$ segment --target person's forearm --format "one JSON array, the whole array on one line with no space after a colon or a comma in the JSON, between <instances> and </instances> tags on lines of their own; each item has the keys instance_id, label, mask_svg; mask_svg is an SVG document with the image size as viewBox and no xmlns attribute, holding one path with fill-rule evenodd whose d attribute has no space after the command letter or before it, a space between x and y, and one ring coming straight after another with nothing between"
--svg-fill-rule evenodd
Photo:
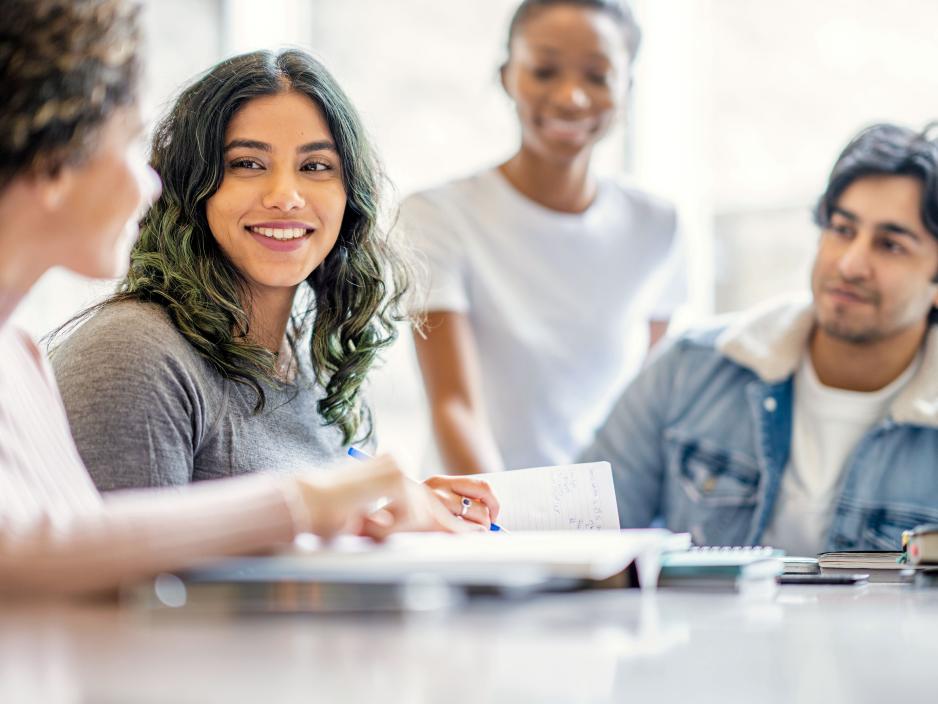
<instances>
[{"instance_id":1,"label":"person's forearm","mask_svg":"<svg viewBox=\"0 0 938 704\"><path fill-rule=\"evenodd\" d=\"M445 471L451 474L468 474L499 471L503 469L502 461L484 410L481 391L481 372L471 324L465 314L443 311L427 313L426 337L416 332L414 338L415 346L430 407L436 439Z\"/></svg>"},{"instance_id":2,"label":"person's forearm","mask_svg":"<svg viewBox=\"0 0 938 704\"><path fill-rule=\"evenodd\" d=\"M194 485L183 490L111 493L100 511L80 514L67 521L46 520L25 526L3 525L0 534L0 591L18 593L81 593L112 589L125 581L139 579L158 572L184 568L204 559L229 555L255 553L292 540L297 530L297 499L287 481L264 475Z\"/></svg>"},{"instance_id":3,"label":"person's forearm","mask_svg":"<svg viewBox=\"0 0 938 704\"><path fill-rule=\"evenodd\" d=\"M432 409L433 421L437 442L445 471L453 475L496 472L504 469L503 463L487 421L463 403L439 404Z\"/></svg>"}]
</instances>

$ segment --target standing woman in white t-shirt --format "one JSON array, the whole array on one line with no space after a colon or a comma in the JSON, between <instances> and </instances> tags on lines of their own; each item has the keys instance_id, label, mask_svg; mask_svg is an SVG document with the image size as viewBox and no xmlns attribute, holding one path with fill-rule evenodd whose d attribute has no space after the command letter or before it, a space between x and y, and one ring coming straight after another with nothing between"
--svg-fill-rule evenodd
<instances>
[{"instance_id":1,"label":"standing woman in white t-shirt","mask_svg":"<svg viewBox=\"0 0 938 704\"><path fill-rule=\"evenodd\" d=\"M516 9L508 31L508 57L501 69L501 84L516 106L522 139L517 153L497 167L409 197L402 206L401 223L429 264L430 289L422 306L427 325L414 337L444 468L454 474L568 462L586 442L623 383L640 365L648 334L652 345L664 332L672 310L684 297L684 279L673 208L628 185L595 176L590 168L593 149L624 111L631 80L631 66L640 42L640 30L626 4L612 0L526 0Z\"/></svg>"}]
</instances>

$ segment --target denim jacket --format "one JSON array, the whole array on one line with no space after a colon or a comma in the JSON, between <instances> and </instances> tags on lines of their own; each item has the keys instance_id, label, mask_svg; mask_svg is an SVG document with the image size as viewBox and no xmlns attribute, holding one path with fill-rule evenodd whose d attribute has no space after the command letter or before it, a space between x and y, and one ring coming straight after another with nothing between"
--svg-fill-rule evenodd
<instances>
[{"instance_id":1,"label":"denim jacket","mask_svg":"<svg viewBox=\"0 0 938 704\"><path fill-rule=\"evenodd\" d=\"M689 532L697 545L757 544L770 519L789 457L793 407L793 379L814 324L814 312L809 301L773 303L683 336L664 347L624 391L581 461L609 460L613 468L621 527L642 527L660 523L673 531ZM887 415L862 437L846 462L839 494L824 550L869 549L899 549L902 531L923 523L938 523L938 329L936 325L927 333L921 366L893 403Z\"/></svg>"}]
</instances>

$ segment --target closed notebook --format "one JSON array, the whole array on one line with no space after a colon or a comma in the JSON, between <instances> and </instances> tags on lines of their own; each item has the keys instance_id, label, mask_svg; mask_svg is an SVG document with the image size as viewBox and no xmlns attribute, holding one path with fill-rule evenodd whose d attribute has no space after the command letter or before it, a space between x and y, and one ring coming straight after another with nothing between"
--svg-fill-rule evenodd
<instances>
[{"instance_id":1,"label":"closed notebook","mask_svg":"<svg viewBox=\"0 0 938 704\"><path fill-rule=\"evenodd\" d=\"M822 553L818 555L818 561L822 574L864 573L869 574L870 582L905 582L911 579L912 574L909 570L910 565L900 560L904 554L899 551L840 551Z\"/></svg>"}]
</instances>

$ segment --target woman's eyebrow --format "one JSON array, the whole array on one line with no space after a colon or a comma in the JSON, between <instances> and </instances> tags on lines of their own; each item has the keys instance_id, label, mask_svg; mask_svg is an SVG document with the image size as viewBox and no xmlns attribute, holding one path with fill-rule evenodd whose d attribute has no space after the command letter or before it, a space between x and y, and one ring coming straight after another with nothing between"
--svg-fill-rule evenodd
<instances>
[{"instance_id":1,"label":"woman's eyebrow","mask_svg":"<svg viewBox=\"0 0 938 704\"><path fill-rule=\"evenodd\" d=\"M271 145L267 143L255 140L245 139L234 139L224 147L224 151L226 152L236 148L256 149L256 150L268 152L272 151Z\"/></svg>"},{"instance_id":2,"label":"woman's eyebrow","mask_svg":"<svg viewBox=\"0 0 938 704\"><path fill-rule=\"evenodd\" d=\"M320 140L301 145L297 150L298 153L307 153L317 151L329 150L337 153L337 148L333 142L329 140Z\"/></svg>"},{"instance_id":3,"label":"woman's eyebrow","mask_svg":"<svg viewBox=\"0 0 938 704\"><path fill-rule=\"evenodd\" d=\"M270 144L261 141L249 139L232 139L224 148L225 153L226 152L236 148L242 148L253 149L266 152L271 152L272 148ZM329 140L318 140L301 145L297 149L297 153L306 153L327 150L337 152L337 148L333 142Z\"/></svg>"}]
</instances>

